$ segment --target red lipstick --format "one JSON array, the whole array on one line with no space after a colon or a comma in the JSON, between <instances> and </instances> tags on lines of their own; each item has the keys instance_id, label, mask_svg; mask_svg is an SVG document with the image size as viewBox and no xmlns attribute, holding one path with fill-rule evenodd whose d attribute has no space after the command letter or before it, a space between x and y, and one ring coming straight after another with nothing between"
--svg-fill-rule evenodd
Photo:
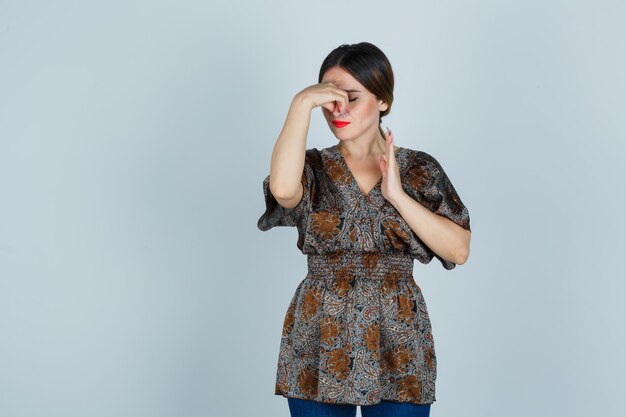
<instances>
[{"instance_id":1,"label":"red lipstick","mask_svg":"<svg viewBox=\"0 0 626 417\"><path fill-rule=\"evenodd\" d=\"M338 128L342 128L350 124L350 122L343 121L337 120L333 120L332 122L334 126Z\"/></svg>"}]
</instances>

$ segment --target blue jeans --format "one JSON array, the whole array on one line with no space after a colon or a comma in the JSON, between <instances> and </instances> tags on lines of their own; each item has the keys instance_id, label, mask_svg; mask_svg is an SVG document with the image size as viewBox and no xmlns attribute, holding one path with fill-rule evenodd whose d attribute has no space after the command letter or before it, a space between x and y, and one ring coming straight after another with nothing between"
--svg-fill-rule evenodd
<instances>
[{"instance_id":1,"label":"blue jeans","mask_svg":"<svg viewBox=\"0 0 626 417\"><path fill-rule=\"evenodd\" d=\"M344 404L334 404L294 398L287 398L291 417L356 417L356 405ZM417 404L388 401L383 401L373 405L361 406L361 417L429 417L430 409L431 404Z\"/></svg>"}]
</instances>

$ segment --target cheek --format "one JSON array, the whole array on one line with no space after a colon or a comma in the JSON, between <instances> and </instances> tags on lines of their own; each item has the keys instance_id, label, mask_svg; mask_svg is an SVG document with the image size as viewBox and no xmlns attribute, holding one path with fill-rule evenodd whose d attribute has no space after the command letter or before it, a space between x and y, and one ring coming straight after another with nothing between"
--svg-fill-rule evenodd
<instances>
[{"instance_id":1,"label":"cheek","mask_svg":"<svg viewBox=\"0 0 626 417\"><path fill-rule=\"evenodd\" d=\"M379 113L378 109L375 104L371 105L365 105L354 105L348 108L347 112L354 118L362 122L368 122L377 120Z\"/></svg>"}]
</instances>

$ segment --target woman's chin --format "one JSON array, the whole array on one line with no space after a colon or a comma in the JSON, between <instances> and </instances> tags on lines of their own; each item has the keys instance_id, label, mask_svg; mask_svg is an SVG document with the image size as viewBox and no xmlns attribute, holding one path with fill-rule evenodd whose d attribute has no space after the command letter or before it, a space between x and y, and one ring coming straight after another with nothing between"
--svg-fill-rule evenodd
<instances>
[{"instance_id":1,"label":"woman's chin","mask_svg":"<svg viewBox=\"0 0 626 417\"><path fill-rule=\"evenodd\" d=\"M344 129L334 128L336 129L331 129L336 138L340 140L345 140L350 139L350 135L346 134L346 132L342 130Z\"/></svg>"}]
</instances>

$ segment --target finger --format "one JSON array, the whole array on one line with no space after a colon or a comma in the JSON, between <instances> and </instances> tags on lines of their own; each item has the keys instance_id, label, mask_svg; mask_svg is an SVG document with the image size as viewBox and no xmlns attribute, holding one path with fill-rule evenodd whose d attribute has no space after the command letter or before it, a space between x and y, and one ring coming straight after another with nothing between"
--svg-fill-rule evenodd
<instances>
[{"instance_id":1,"label":"finger","mask_svg":"<svg viewBox=\"0 0 626 417\"><path fill-rule=\"evenodd\" d=\"M335 107L335 103L333 102L328 102L323 104L320 106L326 109L330 112L332 113L334 111Z\"/></svg>"},{"instance_id":2,"label":"finger","mask_svg":"<svg viewBox=\"0 0 626 417\"><path fill-rule=\"evenodd\" d=\"M394 157L393 136L393 135L390 129L386 126L386 135L387 153L389 158L391 159Z\"/></svg>"},{"instance_id":3,"label":"finger","mask_svg":"<svg viewBox=\"0 0 626 417\"><path fill-rule=\"evenodd\" d=\"M385 131L385 147L384 158L387 158L388 160L389 154L389 136L388 131Z\"/></svg>"},{"instance_id":4,"label":"finger","mask_svg":"<svg viewBox=\"0 0 626 417\"><path fill-rule=\"evenodd\" d=\"M329 92L327 101L321 105L328 110L333 113L336 111L343 113L346 106L344 103L347 103L347 99L342 95L334 91Z\"/></svg>"},{"instance_id":5,"label":"finger","mask_svg":"<svg viewBox=\"0 0 626 417\"><path fill-rule=\"evenodd\" d=\"M335 96L333 99L326 102L321 105L321 107L325 108L331 112L332 114L336 111L340 112L338 113L342 113L345 111L346 105L342 103L341 99Z\"/></svg>"},{"instance_id":6,"label":"finger","mask_svg":"<svg viewBox=\"0 0 626 417\"><path fill-rule=\"evenodd\" d=\"M335 96L335 101L339 106L338 110L342 113L344 112L349 100L347 92L338 88L334 88L333 90L334 98Z\"/></svg>"},{"instance_id":7,"label":"finger","mask_svg":"<svg viewBox=\"0 0 626 417\"><path fill-rule=\"evenodd\" d=\"M389 143L390 150L389 151L389 164L392 169L396 169L397 165L396 157L394 147L395 149L395 141L394 136L392 131L387 127L388 131Z\"/></svg>"},{"instance_id":8,"label":"finger","mask_svg":"<svg viewBox=\"0 0 626 417\"><path fill-rule=\"evenodd\" d=\"M344 90L337 87L334 87L333 89L334 93L341 97L345 100L347 101L348 99L348 95L347 91Z\"/></svg>"},{"instance_id":9,"label":"finger","mask_svg":"<svg viewBox=\"0 0 626 417\"><path fill-rule=\"evenodd\" d=\"M338 111L343 113L346 107L349 100L348 98L348 94L346 91L339 88L332 83L328 82L324 83L320 83L323 87L320 92L321 103L314 106L315 107L320 106L332 112Z\"/></svg>"},{"instance_id":10,"label":"finger","mask_svg":"<svg viewBox=\"0 0 626 417\"><path fill-rule=\"evenodd\" d=\"M387 163L384 155L381 155L380 159L379 157L379 165L382 175L383 182L386 178L387 174Z\"/></svg>"},{"instance_id":11,"label":"finger","mask_svg":"<svg viewBox=\"0 0 626 417\"><path fill-rule=\"evenodd\" d=\"M334 84L330 82L326 82L324 83L320 83L323 87L321 91L324 97L322 104L330 103L338 101L341 103L348 103L348 94L346 91L339 88Z\"/></svg>"}]
</instances>

